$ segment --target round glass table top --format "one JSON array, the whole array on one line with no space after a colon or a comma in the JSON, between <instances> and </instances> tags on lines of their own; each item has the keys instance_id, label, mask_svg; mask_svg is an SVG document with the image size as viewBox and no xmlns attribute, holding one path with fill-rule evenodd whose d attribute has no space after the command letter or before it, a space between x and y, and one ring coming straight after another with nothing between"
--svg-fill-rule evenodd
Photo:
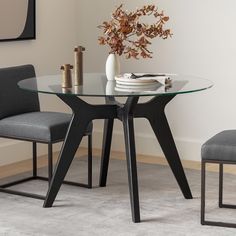
<instances>
[{"instance_id":1,"label":"round glass table top","mask_svg":"<svg viewBox=\"0 0 236 236\"><path fill-rule=\"evenodd\" d=\"M199 77L186 75L168 75L171 80L170 85L161 85L159 82L151 86L120 86L114 81L108 81L105 75L100 73L85 73L83 77L83 86L72 86L72 88L62 88L62 75L52 75L44 76L33 78L26 79L19 82L18 85L21 88L29 91L41 93L54 94L58 95L62 94L70 96L102 97L111 96L118 97L141 96L173 95L176 94L190 93L204 90L209 88L213 86L213 83L210 81Z\"/></svg>"}]
</instances>

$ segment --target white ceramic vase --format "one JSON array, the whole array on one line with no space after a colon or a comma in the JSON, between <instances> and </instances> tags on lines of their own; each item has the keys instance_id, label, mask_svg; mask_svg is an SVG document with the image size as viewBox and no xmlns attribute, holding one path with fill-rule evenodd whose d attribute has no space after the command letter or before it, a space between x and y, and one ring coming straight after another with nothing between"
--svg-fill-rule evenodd
<instances>
[{"instance_id":1,"label":"white ceramic vase","mask_svg":"<svg viewBox=\"0 0 236 236\"><path fill-rule=\"evenodd\" d=\"M108 80L110 81L115 80L115 76L120 74L120 65L119 58L117 54L112 54L114 53L110 54L109 55L106 62L106 75Z\"/></svg>"},{"instance_id":2,"label":"white ceramic vase","mask_svg":"<svg viewBox=\"0 0 236 236\"><path fill-rule=\"evenodd\" d=\"M108 80L106 84L106 95L114 95L114 90L116 82L111 80Z\"/></svg>"}]
</instances>

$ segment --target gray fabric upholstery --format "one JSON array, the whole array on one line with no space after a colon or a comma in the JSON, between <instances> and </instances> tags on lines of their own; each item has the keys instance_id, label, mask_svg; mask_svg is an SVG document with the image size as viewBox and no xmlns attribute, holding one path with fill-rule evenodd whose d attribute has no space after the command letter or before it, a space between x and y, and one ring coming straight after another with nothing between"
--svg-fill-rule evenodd
<instances>
[{"instance_id":1,"label":"gray fabric upholstery","mask_svg":"<svg viewBox=\"0 0 236 236\"><path fill-rule=\"evenodd\" d=\"M23 65L19 66L6 68L0 68L0 136L2 137L20 139L39 142L55 142L63 140L65 137L68 126L72 116L69 114L54 112L40 112L39 99L37 93L26 91L19 88L17 84L20 80L35 77L35 71L33 65ZM85 135L92 132L92 123L90 123Z\"/></svg>"},{"instance_id":2,"label":"gray fabric upholstery","mask_svg":"<svg viewBox=\"0 0 236 236\"><path fill-rule=\"evenodd\" d=\"M0 68L0 119L10 116L28 112L40 111L39 102L37 93L28 92L21 89L16 85L20 80L35 77L35 73L33 65L24 65L22 66L13 67L5 68Z\"/></svg>"},{"instance_id":3,"label":"gray fabric upholstery","mask_svg":"<svg viewBox=\"0 0 236 236\"><path fill-rule=\"evenodd\" d=\"M69 114L54 112L34 112L30 113L26 113L19 115L13 116L0 120L0 136L5 137L9 137L18 139L33 140L40 142L56 142L64 139L69 123L71 119L71 115ZM92 123L90 123L87 132L92 133Z\"/></svg>"},{"instance_id":4,"label":"gray fabric upholstery","mask_svg":"<svg viewBox=\"0 0 236 236\"><path fill-rule=\"evenodd\" d=\"M203 143L201 153L203 161L204 160L212 160L231 161L235 161L236 163L236 130L227 130L217 134L210 139L204 144Z\"/></svg>"}]
</instances>

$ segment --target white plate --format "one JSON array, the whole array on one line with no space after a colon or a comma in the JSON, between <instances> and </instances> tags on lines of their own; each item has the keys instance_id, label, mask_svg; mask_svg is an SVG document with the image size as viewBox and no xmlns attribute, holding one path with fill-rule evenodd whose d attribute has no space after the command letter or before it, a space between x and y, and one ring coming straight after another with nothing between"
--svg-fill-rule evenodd
<instances>
[{"instance_id":1,"label":"white plate","mask_svg":"<svg viewBox=\"0 0 236 236\"><path fill-rule=\"evenodd\" d=\"M165 87L163 86L159 88L155 89L144 89L140 87L136 88L138 87L134 88L127 88L129 87L124 88L118 87L116 85L115 90L115 91L124 92L140 92L144 94L145 93L149 94L164 93L165 91Z\"/></svg>"},{"instance_id":2,"label":"white plate","mask_svg":"<svg viewBox=\"0 0 236 236\"><path fill-rule=\"evenodd\" d=\"M124 88L118 87L116 85L115 90L115 91L124 92L145 92L146 90L147 89L139 88L141 87L137 88L126 88L128 87Z\"/></svg>"},{"instance_id":3,"label":"white plate","mask_svg":"<svg viewBox=\"0 0 236 236\"><path fill-rule=\"evenodd\" d=\"M155 89L159 87L162 85L159 86L159 84L155 82L156 83L148 84L143 84L145 85L141 84L143 85L131 84L130 85L128 84L116 83L116 87L122 88L126 88L130 89L134 88L134 89L138 88L136 89L144 89L142 90L147 89L151 88L150 89L154 88Z\"/></svg>"},{"instance_id":4,"label":"white plate","mask_svg":"<svg viewBox=\"0 0 236 236\"><path fill-rule=\"evenodd\" d=\"M140 72L135 72L132 74L138 75L136 76L147 74L151 74L160 75L158 76L162 77L162 75L167 77L171 77L176 76L178 75L174 73L166 73L162 72L164 73L158 72L159 73L148 72L138 73ZM131 75L131 73L125 73L121 75L118 76L123 76L124 78L128 78L126 77ZM147 78L149 77L144 77Z\"/></svg>"},{"instance_id":5,"label":"white plate","mask_svg":"<svg viewBox=\"0 0 236 236\"><path fill-rule=\"evenodd\" d=\"M138 79L131 79L125 78L121 75L115 77L116 82L122 83L137 84L153 83L155 82L156 84L156 80L152 79L146 79L144 80L136 78Z\"/></svg>"},{"instance_id":6,"label":"white plate","mask_svg":"<svg viewBox=\"0 0 236 236\"><path fill-rule=\"evenodd\" d=\"M153 81L153 79L151 82L145 83L137 81L134 83L130 81L130 78L129 81L125 82L127 81L122 81L116 80L116 84L118 85L131 86L148 86L157 85L158 83L157 81Z\"/></svg>"},{"instance_id":7,"label":"white plate","mask_svg":"<svg viewBox=\"0 0 236 236\"><path fill-rule=\"evenodd\" d=\"M115 90L117 91L126 92L154 92L158 90L163 87L165 90L165 86L161 85L162 84L155 83L154 85L150 85L149 83L149 85L137 86L131 86L131 85L129 86L120 84L116 84Z\"/></svg>"},{"instance_id":8,"label":"white plate","mask_svg":"<svg viewBox=\"0 0 236 236\"><path fill-rule=\"evenodd\" d=\"M130 78L131 74L132 73L124 73L126 74L119 75L115 77L116 82L121 84L135 84L139 85L144 84L150 84L155 82L158 83L165 85L165 84L170 82L171 77L175 75L173 74L168 74L164 73L160 74L161 73L157 73L155 74L160 76L152 77L143 77L134 79ZM149 73L136 73L134 74L138 76L146 74L146 75Z\"/></svg>"}]
</instances>

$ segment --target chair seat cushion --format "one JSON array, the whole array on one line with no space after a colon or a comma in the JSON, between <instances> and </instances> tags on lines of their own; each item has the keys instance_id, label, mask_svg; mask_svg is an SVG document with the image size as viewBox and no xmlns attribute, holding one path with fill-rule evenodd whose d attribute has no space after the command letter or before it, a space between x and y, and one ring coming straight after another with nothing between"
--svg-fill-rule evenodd
<instances>
[{"instance_id":1,"label":"chair seat cushion","mask_svg":"<svg viewBox=\"0 0 236 236\"><path fill-rule=\"evenodd\" d=\"M9 117L4 119L0 120L0 136L5 137L34 141L41 142L55 142L63 140L65 137L67 129L71 119L72 115L70 114L55 112L29 112L31 113L26 113ZM92 122L88 127L88 128L85 134L92 133Z\"/></svg>"},{"instance_id":2,"label":"chair seat cushion","mask_svg":"<svg viewBox=\"0 0 236 236\"><path fill-rule=\"evenodd\" d=\"M203 160L207 160L228 161L235 161L236 163L236 130L227 130L217 134L210 139L205 143L202 146L201 154Z\"/></svg>"}]
</instances>

